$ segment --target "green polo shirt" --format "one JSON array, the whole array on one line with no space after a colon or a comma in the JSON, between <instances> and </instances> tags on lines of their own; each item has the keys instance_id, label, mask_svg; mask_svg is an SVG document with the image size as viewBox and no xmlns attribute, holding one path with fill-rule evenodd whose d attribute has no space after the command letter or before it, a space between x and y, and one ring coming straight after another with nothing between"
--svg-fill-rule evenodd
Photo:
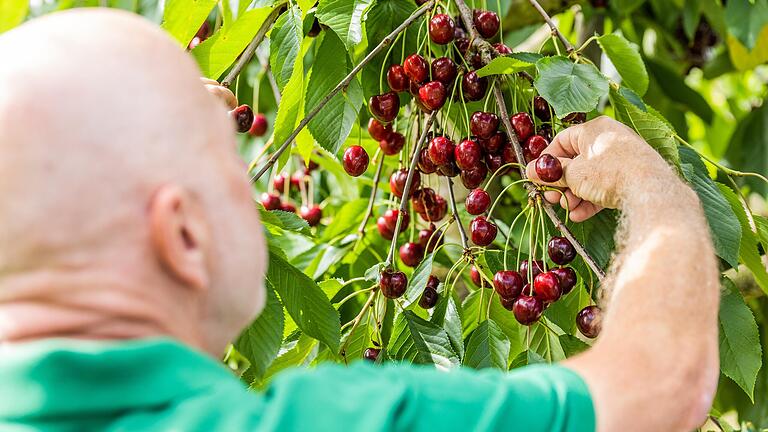
<instances>
[{"instance_id":1,"label":"green polo shirt","mask_svg":"<svg viewBox=\"0 0 768 432\"><path fill-rule=\"evenodd\" d=\"M0 346L0 431L274 431L478 431L495 430L536 432L541 431L581 432L595 430L595 415L587 387L581 378L571 370L557 366L530 366L509 373L458 369L443 373L432 368L405 365L375 365L360 361L349 367L334 365L288 371L277 377L265 393L248 391L235 376L218 362L171 340L160 339L123 342L91 342L60 339L13 345Z\"/></svg>"}]
</instances>

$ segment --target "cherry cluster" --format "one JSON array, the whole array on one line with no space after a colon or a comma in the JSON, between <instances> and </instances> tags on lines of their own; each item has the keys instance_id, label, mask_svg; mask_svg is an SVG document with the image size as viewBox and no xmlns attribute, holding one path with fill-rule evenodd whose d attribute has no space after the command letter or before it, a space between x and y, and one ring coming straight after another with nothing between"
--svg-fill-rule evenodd
<instances>
[{"instance_id":1,"label":"cherry cluster","mask_svg":"<svg viewBox=\"0 0 768 432\"><path fill-rule=\"evenodd\" d=\"M318 167L317 163L310 161L309 165L303 167L295 172L289 177L283 173L275 175L272 181L273 191L261 193L260 201L266 210L280 210L292 213L297 213L296 207L290 200L292 193L301 195L303 189L306 190L311 179L310 175ZM317 226L322 218L322 209L317 205L302 205L299 210L298 214L302 218L311 226Z\"/></svg>"}]
</instances>

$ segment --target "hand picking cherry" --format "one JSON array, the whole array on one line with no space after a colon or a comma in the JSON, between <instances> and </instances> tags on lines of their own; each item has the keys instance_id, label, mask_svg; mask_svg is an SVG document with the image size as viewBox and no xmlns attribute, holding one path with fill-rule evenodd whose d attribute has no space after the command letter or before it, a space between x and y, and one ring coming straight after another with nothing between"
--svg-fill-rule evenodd
<instances>
[{"instance_id":1,"label":"hand picking cherry","mask_svg":"<svg viewBox=\"0 0 768 432\"><path fill-rule=\"evenodd\" d=\"M542 181L551 183L560 180L563 174L563 169L561 163L558 158L549 154L543 154L536 159L535 167L536 173Z\"/></svg>"}]
</instances>

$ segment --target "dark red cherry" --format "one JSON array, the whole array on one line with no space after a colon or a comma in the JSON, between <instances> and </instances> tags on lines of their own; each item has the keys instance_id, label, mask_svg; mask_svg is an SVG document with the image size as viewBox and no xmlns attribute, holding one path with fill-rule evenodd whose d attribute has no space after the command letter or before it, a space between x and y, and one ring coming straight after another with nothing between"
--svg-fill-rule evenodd
<instances>
[{"instance_id":1,"label":"dark red cherry","mask_svg":"<svg viewBox=\"0 0 768 432\"><path fill-rule=\"evenodd\" d=\"M428 148L428 153L430 158L434 164L439 166L448 164L454 160L454 143L449 139L443 136L437 136L430 141Z\"/></svg>"},{"instance_id":2,"label":"dark red cherry","mask_svg":"<svg viewBox=\"0 0 768 432\"><path fill-rule=\"evenodd\" d=\"M470 274L472 282L478 287L482 287L486 285L484 282L482 277L478 269L473 265L472 265L470 270Z\"/></svg>"},{"instance_id":3,"label":"dark red cherry","mask_svg":"<svg viewBox=\"0 0 768 432\"><path fill-rule=\"evenodd\" d=\"M440 109L445 103L447 96L447 92L445 87L441 81L431 81L419 88L419 98L422 103L427 109L432 111Z\"/></svg>"},{"instance_id":4,"label":"dark red cherry","mask_svg":"<svg viewBox=\"0 0 768 432\"><path fill-rule=\"evenodd\" d=\"M534 265L532 266L530 279L529 278L529 260L523 260L520 264L519 269L519 273L524 276L525 280L533 280L536 276L544 271L544 265L542 261L538 260L533 261Z\"/></svg>"},{"instance_id":5,"label":"dark red cherry","mask_svg":"<svg viewBox=\"0 0 768 432\"><path fill-rule=\"evenodd\" d=\"M386 126L374 118L370 118L368 125L368 131L370 136L374 139L378 141L388 139L393 130L392 131L392 126L388 124Z\"/></svg>"},{"instance_id":6,"label":"dark red cherry","mask_svg":"<svg viewBox=\"0 0 768 432\"><path fill-rule=\"evenodd\" d=\"M539 135L543 137L549 142L551 142L554 136L553 128L549 125L542 125L537 133Z\"/></svg>"},{"instance_id":7,"label":"dark red cherry","mask_svg":"<svg viewBox=\"0 0 768 432\"><path fill-rule=\"evenodd\" d=\"M537 159L539 157L549 144L543 136L537 135L533 135L526 140L524 148L524 153L526 158L530 157L529 161Z\"/></svg>"},{"instance_id":8,"label":"dark red cherry","mask_svg":"<svg viewBox=\"0 0 768 432\"><path fill-rule=\"evenodd\" d=\"M490 154L486 156L486 164L490 172L494 173L500 169L504 164L502 157L502 155L494 155ZM503 171L498 174L504 174L510 170L506 167Z\"/></svg>"},{"instance_id":9,"label":"dark red cherry","mask_svg":"<svg viewBox=\"0 0 768 432\"><path fill-rule=\"evenodd\" d=\"M403 65L404 71L410 80L418 84L422 83L429 77L429 66L425 59L420 54L412 54L405 58Z\"/></svg>"},{"instance_id":10,"label":"dark red cherry","mask_svg":"<svg viewBox=\"0 0 768 432\"><path fill-rule=\"evenodd\" d=\"M513 314L518 322L524 325L530 325L536 322L541 317L543 310L543 304L541 300L535 297L526 295L522 295L514 301L513 310Z\"/></svg>"},{"instance_id":11,"label":"dark red cherry","mask_svg":"<svg viewBox=\"0 0 768 432\"><path fill-rule=\"evenodd\" d=\"M381 236L387 240L391 240L394 236L394 226L390 227L390 224L384 216L380 216L377 220L377 228Z\"/></svg>"},{"instance_id":12,"label":"dark red cherry","mask_svg":"<svg viewBox=\"0 0 768 432\"><path fill-rule=\"evenodd\" d=\"M266 210L276 210L280 209L281 205L281 200L279 194L269 193L264 192L261 196L260 201Z\"/></svg>"},{"instance_id":13,"label":"dark red cherry","mask_svg":"<svg viewBox=\"0 0 768 432\"><path fill-rule=\"evenodd\" d=\"M533 106L534 114L540 119L544 121L550 120L551 114L550 107L548 103L544 98L540 96L536 96L533 101Z\"/></svg>"},{"instance_id":14,"label":"dark red cherry","mask_svg":"<svg viewBox=\"0 0 768 432\"><path fill-rule=\"evenodd\" d=\"M403 198L403 193L407 179L408 173L408 169L401 169L392 173L390 180L390 186L391 192L399 198ZM412 182L408 199L413 195L413 192L419 188L420 182L420 176L419 172L415 170L413 174Z\"/></svg>"},{"instance_id":15,"label":"dark red cherry","mask_svg":"<svg viewBox=\"0 0 768 432\"><path fill-rule=\"evenodd\" d=\"M395 209L390 209L377 219L377 228L379 232L385 239L390 240L393 238L399 211ZM404 213L400 229L401 233L407 229L410 219L408 214Z\"/></svg>"},{"instance_id":16,"label":"dark red cherry","mask_svg":"<svg viewBox=\"0 0 768 432\"><path fill-rule=\"evenodd\" d=\"M365 350L363 354L364 359L369 361L374 362L377 360L381 350L377 348L371 347Z\"/></svg>"},{"instance_id":17,"label":"dark red cherry","mask_svg":"<svg viewBox=\"0 0 768 432\"><path fill-rule=\"evenodd\" d=\"M281 202L280 210L285 211L291 213L296 213L296 208L292 203L288 202L283 202L282 204Z\"/></svg>"},{"instance_id":18,"label":"dark red cherry","mask_svg":"<svg viewBox=\"0 0 768 432\"><path fill-rule=\"evenodd\" d=\"M381 292L385 297L393 299L401 297L405 292L408 281L406 275L402 272L389 269L381 271L379 285Z\"/></svg>"},{"instance_id":19,"label":"dark red cherry","mask_svg":"<svg viewBox=\"0 0 768 432\"><path fill-rule=\"evenodd\" d=\"M454 61L447 57L441 57L434 60L431 65L433 79L442 82L447 87L451 85L457 76L457 67Z\"/></svg>"},{"instance_id":20,"label":"dark red cherry","mask_svg":"<svg viewBox=\"0 0 768 432\"><path fill-rule=\"evenodd\" d=\"M439 299L439 295L436 289L432 287L428 283L423 292L418 304L424 309L430 309L434 307L437 303ZM431 281L434 276L430 276Z\"/></svg>"},{"instance_id":21,"label":"dark red cherry","mask_svg":"<svg viewBox=\"0 0 768 432\"><path fill-rule=\"evenodd\" d=\"M253 124L254 120L254 114L250 106L244 104L237 107L229 112L230 116L235 122L237 131L241 133L248 132Z\"/></svg>"},{"instance_id":22,"label":"dark red cherry","mask_svg":"<svg viewBox=\"0 0 768 432\"><path fill-rule=\"evenodd\" d=\"M449 163L438 167L438 174L442 176L449 177L455 177L461 173L460 169L454 161Z\"/></svg>"},{"instance_id":23,"label":"dark red cherry","mask_svg":"<svg viewBox=\"0 0 768 432\"><path fill-rule=\"evenodd\" d=\"M318 36L322 30L323 28L319 22L318 18L314 18L312 25L309 31L307 32L307 36L313 38Z\"/></svg>"},{"instance_id":24,"label":"dark red cherry","mask_svg":"<svg viewBox=\"0 0 768 432\"><path fill-rule=\"evenodd\" d=\"M312 160L310 160L308 165L305 165L305 169L304 170L306 174L309 174L315 170L319 167L319 164L316 162Z\"/></svg>"},{"instance_id":25,"label":"dark red cherry","mask_svg":"<svg viewBox=\"0 0 768 432\"><path fill-rule=\"evenodd\" d=\"M513 148L511 144L507 143L502 147L501 153L503 164L515 163L518 162Z\"/></svg>"},{"instance_id":26,"label":"dark red cherry","mask_svg":"<svg viewBox=\"0 0 768 432\"><path fill-rule=\"evenodd\" d=\"M601 330L602 318L602 312L597 306L594 305L588 306L583 309L577 314L576 321L577 327L583 335L589 338L594 338L598 336Z\"/></svg>"},{"instance_id":27,"label":"dark red cherry","mask_svg":"<svg viewBox=\"0 0 768 432\"><path fill-rule=\"evenodd\" d=\"M259 137L265 135L268 125L266 117L264 114L259 113L254 115L253 122L248 132L252 136Z\"/></svg>"},{"instance_id":28,"label":"dark red cherry","mask_svg":"<svg viewBox=\"0 0 768 432\"><path fill-rule=\"evenodd\" d=\"M391 91L380 95L374 95L369 100L369 109L372 115L378 120L383 123L388 123L394 120L399 112L400 106L399 98L396 92Z\"/></svg>"},{"instance_id":29,"label":"dark red cherry","mask_svg":"<svg viewBox=\"0 0 768 432\"><path fill-rule=\"evenodd\" d=\"M501 304L505 309L509 311L513 311L515 301L516 301L517 297L510 298L508 299L500 296L499 299Z\"/></svg>"},{"instance_id":30,"label":"dark red cherry","mask_svg":"<svg viewBox=\"0 0 768 432\"><path fill-rule=\"evenodd\" d=\"M488 85L487 77L479 77L475 71L470 71L463 76L462 81L462 86L465 98L469 101L479 101L485 96Z\"/></svg>"},{"instance_id":31,"label":"dark red cherry","mask_svg":"<svg viewBox=\"0 0 768 432\"><path fill-rule=\"evenodd\" d=\"M433 252L436 247L440 246L443 242L442 231L437 229L434 224L430 224L429 228L420 230L419 235L419 243L424 249L428 253Z\"/></svg>"},{"instance_id":32,"label":"dark red cherry","mask_svg":"<svg viewBox=\"0 0 768 432\"><path fill-rule=\"evenodd\" d=\"M304 172L300 171L296 171L291 175L290 180L290 187L297 190L300 190L302 183L306 184L306 176Z\"/></svg>"},{"instance_id":33,"label":"dark red cherry","mask_svg":"<svg viewBox=\"0 0 768 432\"><path fill-rule=\"evenodd\" d=\"M496 134L499 124L499 119L496 114L488 112L476 111L478 112L473 113L470 119L470 131L475 135L482 139L490 138L495 132Z\"/></svg>"},{"instance_id":34,"label":"dark red cherry","mask_svg":"<svg viewBox=\"0 0 768 432\"><path fill-rule=\"evenodd\" d=\"M493 223L489 221L483 216L478 216L472 220L470 226L471 238L474 243L479 246L488 246L493 242L497 234L497 226Z\"/></svg>"},{"instance_id":35,"label":"dark red cherry","mask_svg":"<svg viewBox=\"0 0 768 432\"><path fill-rule=\"evenodd\" d=\"M430 38L434 43L442 45L450 43L454 39L455 25L453 20L449 15L443 14L436 14L429 20L429 34Z\"/></svg>"},{"instance_id":36,"label":"dark red cherry","mask_svg":"<svg viewBox=\"0 0 768 432\"><path fill-rule=\"evenodd\" d=\"M284 191L286 180L286 176L283 174L277 174L273 179L273 187L278 193L282 193Z\"/></svg>"},{"instance_id":37,"label":"dark red cherry","mask_svg":"<svg viewBox=\"0 0 768 432\"><path fill-rule=\"evenodd\" d=\"M419 243L409 242L402 245L399 250L399 254L402 262L407 266L411 267L415 267L421 262L424 257L424 249Z\"/></svg>"},{"instance_id":38,"label":"dark red cherry","mask_svg":"<svg viewBox=\"0 0 768 432\"><path fill-rule=\"evenodd\" d=\"M401 92L408 91L410 82L408 77L405 73L403 66L396 64L390 66L387 72L386 78L389 86L391 90L397 92Z\"/></svg>"},{"instance_id":39,"label":"dark red cherry","mask_svg":"<svg viewBox=\"0 0 768 432\"><path fill-rule=\"evenodd\" d=\"M550 259L555 263L559 265L564 265L570 263L576 256L576 250L566 237L555 236L550 239L547 248Z\"/></svg>"},{"instance_id":40,"label":"dark red cherry","mask_svg":"<svg viewBox=\"0 0 768 432\"><path fill-rule=\"evenodd\" d=\"M465 201L465 206L468 213L472 215L479 215L487 211L491 203L491 197L484 189L473 189L468 195Z\"/></svg>"},{"instance_id":41,"label":"dark red cherry","mask_svg":"<svg viewBox=\"0 0 768 432\"><path fill-rule=\"evenodd\" d=\"M411 201L414 211L421 213L425 212L428 207L434 206L437 200L437 195L433 189L428 187L424 187L426 188L416 189L412 195L411 193Z\"/></svg>"},{"instance_id":42,"label":"dark red cherry","mask_svg":"<svg viewBox=\"0 0 768 432\"><path fill-rule=\"evenodd\" d=\"M555 182L561 179L563 174L563 169L559 159L549 154L543 154L536 160L535 167L536 173L543 182Z\"/></svg>"},{"instance_id":43,"label":"dark red cherry","mask_svg":"<svg viewBox=\"0 0 768 432\"><path fill-rule=\"evenodd\" d=\"M550 272L544 272L536 276L533 283L535 296L540 299L545 303L551 303L557 301L561 295L561 291L559 285L560 281L554 273Z\"/></svg>"},{"instance_id":44,"label":"dark red cherry","mask_svg":"<svg viewBox=\"0 0 768 432\"><path fill-rule=\"evenodd\" d=\"M503 55L512 54L512 50L509 47L502 43L494 43L493 46L497 52L501 55Z\"/></svg>"},{"instance_id":45,"label":"dark red cherry","mask_svg":"<svg viewBox=\"0 0 768 432\"><path fill-rule=\"evenodd\" d=\"M496 291L502 298L509 299L515 298L521 295L524 283L523 277L517 272L509 270L505 271L499 271L494 275L493 284Z\"/></svg>"},{"instance_id":46,"label":"dark red cherry","mask_svg":"<svg viewBox=\"0 0 768 432\"><path fill-rule=\"evenodd\" d=\"M379 145L385 155L394 155L400 152L404 146L405 142L405 137L401 133L397 132L392 132L388 138L389 139L381 140L379 141Z\"/></svg>"},{"instance_id":47,"label":"dark red cherry","mask_svg":"<svg viewBox=\"0 0 768 432\"><path fill-rule=\"evenodd\" d=\"M568 294L575 286L577 281L577 277L576 273L574 269L570 267L563 267L559 268L555 268L549 271L554 274L558 277L560 287L562 295Z\"/></svg>"},{"instance_id":48,"label":"dark red cherry","mask_svg":"<svg viewBox=\"0 0 768 432\"><path fill-rule=\"evenodd\" d=\"M470 46L470 42L468 38L465 33L461 36L455 34L455 45L458 50L463 57L467 52ZM465 32L463 30L460 31Z\"/></svg>"},{"instance_id":49,"label":"dark red cherry","mask_svg":"<svg viewBox=\"0 0 768 432\"><path fill-rule=\"evenodd\" d=\"M500 21L499 17L495 12L489 11L481 11L474 15L474 23L477 30L483 38L488 39L494 37L498 32L500 25Z\"/></svg>"},{"instance_id":50,"label":"dark red cherry","mask_svg":"<svg viewBox=\"0 0 768 432\"><path fill-rule=\"evenodd\" d=\"M419 158L418 164L419 170L423 173L427 174L431 174L437 171L438 167L437 165L433 163L433 162L429 156L428 150L427 148L423 148L420 153Z\"/></svg>"},{"instance_id":51,"label":"dark red cherry","mask_svg":"<svg viewBox=\"0 0 768 432\"><path fill-rule=\"evenodd\" d=\"M505 144L507 139L505 134L501 131L497 131L488 138L486 139L479 139L478 141L483 149L487 154L498 154Z\"/></svg>"},{"instance_id":52,"label":"dark red cherry","mask_svg":"<svg viewBox=\"0 0 768 432\"><path fill-rule=\"evenodd\" d=\"M471 169L479 166L482 158L482 148L477 142L469 139L465 139L455 147L455 160L458 167L462 169Z\"/></svg>"},{"instance_id":53,"label":"dark red cherry","mask_svg":"<svg viewBox=\"0 0 768 432\"><path fill-rule=\"evenodd\" d=\"M346 149L343 156L343 167L348 174L354 177L359 176L365 172L368 166L369 160L368 154L362 146L354 145Z\"/></svg>"},{"instance_id":54,"label":"dark red cherry","mask_svg":"<svg viewBox=\"0 0 768 432\"><path fill-rule=\"evenodd\" d=\"M300 210L300 215L310 226L314 226L318 225L322 217L322 211L319 206L314 206L310 207L302 206Z\"/></svg>"},{"instance_id":55,"label":"dark red cherry","mask_svg":"<svg viewBox=\"0 0 768 432\"><path fill-rule=\"evenodd\" d=\"M510 117L510 121L517 136L519 141L523 142L529 138L530 136L534 134L534 125L533 121L528 113L520 112Z\"/></svg>"},{"instance_id":56,"label":"dark red cherry","mask_svg":"<svg viewBox=\"0 0 768 432\"><path fill-rule=\"evenodd\" d=\"M564 119L563 117L563 122L574 124L578 124L583 123L586 121L587 114L583 112L577 112L567 115Z\"/></svg>"},{"instance_id":57,"label":"dark red cherry","mask_svg":"<svg viewBox=\"0 0 768 432\"><path fill-rule=\"evenodd\" d=\"M444 218L447 213L447 202L441 195L436 195L434 204L426 207L425 211L420 214L423 219L429 222L435 222L440 220Z\"/></svg>"},{"instance_id":58,"label":"dark red cherry","mask_svg":"<svg viewBox=\"0 0 768 432\"><path fill-rule=\"evenodd\" d=\"M463 185L468 189L474 189L480 186L487 176L488 170L484 164L480 163L479 165L474 168L467 170L461 170L460 177Z\"/></svg>"}]
</instances>

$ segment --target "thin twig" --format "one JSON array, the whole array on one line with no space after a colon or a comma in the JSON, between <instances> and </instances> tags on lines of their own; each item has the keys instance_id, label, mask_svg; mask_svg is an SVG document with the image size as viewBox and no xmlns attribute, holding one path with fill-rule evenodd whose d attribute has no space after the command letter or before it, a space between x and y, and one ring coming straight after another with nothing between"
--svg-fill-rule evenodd
<instances>
[{"instance_id":1,"label":"thin twig","mask_svg":"<svg viewBox=\"0 0 768 432\"><path fill-rule=\"evenodd\" d=\"M372 213L379 183L382 170L384 163L385 155L381 153L380 158L373 181L373 186L371 192L367 209L364 217L358 230L361 238L365 235L365 229L368 221Z\"/></svg>"},{"instance_id":2,"label":"thin twig","mask_svg":"<svg viewBox=\"0 0 768 432\"><path fill-rule=\"evenodd\" d=\"M372 303L378 291L374 290L370 295L367 300L360 312L354 319L354 320L341 327L343 328L352 323L352 328L351 328L347 338L344 343L340 348L339 353L341 355L346 359L346 349L349 343L354 332L360 323L363 317Z\"/></svg>"},{"instance_id":3,"label":"thin twig","mask_svg":"<svg viewBox=\"0 0 768 432\"><path fill-rule=\"evenodd\" d=\"M240 73L245 66L249 63L256 50L281 13L285 10L285 3L278 5L272 10L263 23L252 40L240 56L235 64L220 84L225 87L229 87L234 80Z\"/></svg>"},{"instance_id":4,"label":"thin twig","mask_svg":"<svg viewBox=\"0 0 768 432\"><path fill-rule=\"evenodd\" d=\"M550 28L553 34L556 35L566 49L568 53L574 52L574 47L565 37L559 30L556 25L543 7L539 3L537 0L528 0L531 4L539 13L544 19Z\"/></svg>"},{"instance_id":5,"label":"thin twig","mask_svg":"<svg viewBox=\"0 0 768 432\"><path fill-rule=\"evenodd\" d=\"M290 146L293 141L299 133L320 111L336 94L345 89L360 70L385 48L391 44L397 36L415 21L432 8L435 0L430 0L417 10L407 19L388 35L365 57L350 71L348 75L331 90L306 116L280 146L276 152L272 155L267 164L254 175L250 180L253 182L257 181L279 158Z\"/></svg>"},{"instance_id":6,"label":"thin twig","mask_svg":"<svg viewBox=\"0 0 768 432\"><path fill-rule=\"evenodd\" d=\"M459 217L455 198L453 188L453 181L451 177L447 177L449 189L449 196L453 217L457 224L463 248L464 248L465 252L468 250L468 239L462 223Z\"/></svg>"}]
</instances>

